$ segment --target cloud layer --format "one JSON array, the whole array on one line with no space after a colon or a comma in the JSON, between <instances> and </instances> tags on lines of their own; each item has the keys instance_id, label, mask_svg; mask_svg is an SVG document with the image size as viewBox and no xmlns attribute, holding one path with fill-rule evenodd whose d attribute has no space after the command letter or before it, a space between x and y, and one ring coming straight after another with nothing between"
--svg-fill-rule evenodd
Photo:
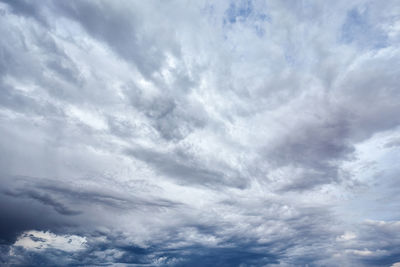
<instances>
[{"instance_id":1,"label":"cloud layer","mask_svg":"<svg viewBox=\"0 0 400 267\"><path fill-rule=\"evenodd\" d=\"M400 264L399 165L400 115L400 4L394 0L380 2L366 1L217 1L53 1L1 0L0 6L0 98L0 263L6 266L44 265L187 266L396 266Z\"/></svg>"}]
</instances>

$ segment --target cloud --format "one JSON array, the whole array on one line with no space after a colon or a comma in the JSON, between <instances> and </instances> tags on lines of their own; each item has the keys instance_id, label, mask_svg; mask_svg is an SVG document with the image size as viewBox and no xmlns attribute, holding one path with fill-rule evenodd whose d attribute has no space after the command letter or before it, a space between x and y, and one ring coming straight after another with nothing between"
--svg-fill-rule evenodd
<instances>
[{"instance_id":1,"label":"cloud","mask_svg":"<svg viewBox=\"0 0 400 267\"><path fill-rule=\"evenodd\" d=\"M171 154L167 154L150 151L142 149L133 150L127 151L127 154L132 156L152 166L162 174L164 174L184 184L197 184L205 186L222 184L225 186L244 187L246 182L239 175L234 173L230 175L229 170L226 168L223 172L218 170L213 170L210 168L202 168L194 159L192 163L188 159L191 155L181 155L177 153Z\"/></svg>"},{"instance_id":2,"label":"cloud","mask_svg":"<svg viewBox=\"0 0 400 267\"><path fill-rule=\"evenodd\" d=\"M345 249L345 253L355 262L359 262L364 265L369 266L383 266L393 264L395 264L399 257L399 250L396 248L399 241L397 232L399 223L398 221L375 221L369 220L360 224L357 237L350 239L342 240Z\"/></svg>"},{"instance_id":3,"label":"cloud","mask_svg":"<svg viewBox=\"0 0 400 267\"><path fill-rule=\"evenodd\" d=\"M169 2L93 1L65 2L46 0L41 2L0 0L0 73L0 260L2 265L67 265L232 266L394 266L400 261L398 247L398 163L399 98L398 81L400 66L398 3L394 1L376 4L369 1L302 2L268 1Z\"/></svg>"},{"instance_id":4,"label":"cloud","mask_svg":"<svg viewBox=\"0 0 400 267\"><path fill-rule=\"evenodd\" d=\"M58 236L52 233L47 232L29 231L21 235L18 239L14 244L14 246L20 246L28 250L36 250L57 249L66 251L71 252L83 249L87 240L83 237L75 236L74 235L70 236Z\"/></svg>"},{"instance_id":5,"label":"cloud","mask_svg":"<svg viewBox=\"0 0 400 267\"><path fill-rule=\"evenodd\" d=\"M400 146L400 140L396 138L395 138L391 140L385 144L385 147L388 148L396 147Z\"/></svg>"}]
</instances>

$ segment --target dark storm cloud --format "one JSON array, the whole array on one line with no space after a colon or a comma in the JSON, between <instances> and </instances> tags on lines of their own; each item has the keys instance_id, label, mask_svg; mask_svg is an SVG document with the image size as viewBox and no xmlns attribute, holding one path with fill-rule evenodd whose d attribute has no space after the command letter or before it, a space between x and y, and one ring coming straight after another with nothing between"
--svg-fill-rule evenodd
<instances>
[{"instance_id":1,"label":"dark storm cloud","mask_svg":"<svg viewBox=\"0 0 400 267\"><path fill-rule=\"evenodd\" d=\"M90 249L80 252L64 252L60 250L52 249L48 249L43 252L29 252L20 247L13 250L16 255L6 257L4 262L15 264L19 266L32 265L30 264L48 266L56 264L60 265L77 266L86 266L90 265L103 266L108 266L111 262L114 264L133 264L154 266L159 265L166 266L170 265L177 266L204 266L208 265L227 266L240 266L244 264L262 264L278 263L277 256L266 252L270 249L268 246L253 248L251 244L245 244L237 246L234 248L212 248L197 246L183 247L179 249L171 249L160 247L143 248L132 245L122 245L112 239L119 237L108 237L107 242L97 243L90 243Z\"/></svg>"},{"instance_id":2,"label":"dark storm cloud","mask_svg":"<svg viewBox=\"0 0 400 267\"><path fill-rule=\"evenodd\" d=\"M117 209L132 209L144 207L157 208L166 208L180 205L178 203L161 198L143 199L138 196L119 196L111 191L107 192L101 192L98 188L97 190L83 189L55 180L36 178L38 177L10 177L10 179L3 178L2 184L8 189L2 192L5 196L13 197L18 199L29 198L37 201L42 204L51 206L56 211L62 215L77 215L82 213L82 211L75 210L67 205L75 206L86 205L96 205L105 206Z\"/></svg>"},{"instance_id":3,"label":"dark storm cloud","mask_svg":"<svg viewBox=\"0 0 400 267\"><path fill-rule=\"evenodd\" d=\"M155 198L147 200L137 197L123 198L106 193L84 190L72 187L62 183L49 180L32 177L10 177L8 178L3 176L1 184L3 189L0 194L1 202L0 212L1 216L1 228L0 239L2 243L8 244L12 244L18 236L24 231L32 229L62 233L71 227L75 227L79 229L87 223L87 219L89 215L87 208L106 207L122 211L137 210L157 210L176 207L180 204L160 198Z\"/></svg>"},{"instance_id":4,"label":"dark storm cloud","mask_svg":"<svg viewBox=\"0 0 400 267\"><path fill-rule=\"evenodd\" d=\"M5 192L6 195L11 196L17 198L21 198L25 196L25 197L30 198L34 200L36 200L45 205L48 205L54 208L54 210L63 215L74 215L81 214L79 213L81 212L70 209L63 204L51 197L50 195L41 193L34 191L29 191L25 192Z\"/></svg>"},{"instance_id":5,"label":"dark storm cloud","mask_svg":"<svg viewBox=\"0 0 400 267\"><path fill-rule=\"evenodd\" d=\"M183 229L171 229L167 240L154 241L150 247L144 247L127 243L125 234L99 232L87 233L88 242L87 249L79 252L65 252L49 249L41 253L35 252L28 253L20 248L19 254L27 257L13 258L17 262L21 260L25 261L31 257L39 258L45 264L50 265L57 261L65 264L76 265L95 265L111 263L160 265L187 266L204 266L208 265L227 266L256 265L261 264L278 264L293 247L291 240L298 240L307 248L313 250L324 244L329 236L320 226L319 219L327 219L321 217L320 212L310 210L304 213L305 216L291 218L287 223L296 231L294 235L282 237L266 242L261 242L254 238L247 237L240 233L235 236L227 238L216 247L211 247L198 244L191 244L175 245L184 241L180 234ZM312 263L327 255L322 254L316 258L293 254L289 261L299 263ZM195 229L202 233L218 235L221 228L218 226L213 229L203 225L188 225L191 229ZM315 235L320 241L309 244L299 236L296 236L307 232L310 236Z\"/></svg>"},{"instance_id":6,"label":"dark storm cloud","mask_svg":"<svg viewBox=\"0 0 400 267\"><path fill-rule=\"evenodd\" d=\"M24 231L34 229L47 231L48 230L56 232L62 228L72 225L72 223L69 219L50 209L45 205L43 203L30 200L31 199L23 198L19 199L2 194L1 195L1 221L0 219L1 226L0 239L3 244L13 244L18 236ZM21 212L22 209L25 212Z\"/></svg>"},{"instance_id":7,"label":"dark storm cloud","mask_svg":"<svg viewBox=\"0 0 400 267\"><path fill-rule=\"evenodd\" d=\"M69 207L57 199L46 191L40 191L31 183L25 183L21 184L18 177L7 177L2 174L1 181L1 185L2 189L0 193L1 203L0 211L1 217L1 232L0 237L1 241L11 245L18 236L24 231L33 229L56 232L63 228L75 224L68 217L72 215L78 215L80 212Z\"/></svg>"}]
</instances>

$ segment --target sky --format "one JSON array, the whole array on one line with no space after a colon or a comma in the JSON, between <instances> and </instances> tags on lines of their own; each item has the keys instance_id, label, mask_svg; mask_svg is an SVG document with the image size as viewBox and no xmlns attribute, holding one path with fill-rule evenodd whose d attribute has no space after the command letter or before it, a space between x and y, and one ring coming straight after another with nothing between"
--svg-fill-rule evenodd
<instances>
[{"instance_id":1,"label":"sky","mask_svg":"<svg viewBox=\"0 0 400 267\"><path fill-rule=\"evenodd\" d=\"M97 0L56 1L0 0L0 266L359 266L400 267L400 67L400 2L396 0L375 1L363 0L321 1L317 0L205 1L167 0L163 1Z\"/></svg>"}]
</instances>

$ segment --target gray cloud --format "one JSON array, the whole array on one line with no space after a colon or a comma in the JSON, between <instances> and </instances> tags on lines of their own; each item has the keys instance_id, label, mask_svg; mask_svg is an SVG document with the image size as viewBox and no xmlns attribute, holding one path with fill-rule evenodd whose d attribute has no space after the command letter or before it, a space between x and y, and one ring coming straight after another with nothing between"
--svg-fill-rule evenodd
<instances>
[{"instance_id":1,"label":"gray cloud","mask_svg":"<svg viewBox=\"0 0 400 267\"><path fill-rule=\"evenodd\" d=\"M94 1L19 1L0 1L0 73L0 262L4 266L59 265L239 266L390 266L400 261L398 248L398 161L399 97L399 5L395 0L377 4L369 1L336 1L332 3L269 1L170 2ZM56 245L33 249L26 244L16 245L30 231L47 231L55 236L53 241L30 234L30 242L56 242L57 237L76 235L86 239L84 249L72 250Z\"/></svg>"},{"instance_id":2,"label":"gray cloud","mask_svg":"<svg viewBox=\"0 0 400 267\"><path fill-rule=\"evenodd\" d=\"M190 159L190 155L179 155L179 153L168 154L142 149L137 149L135 150L128 150L127 154L132 156L146 163L153 167L161 173L173 179L177 179L177 181L183 184L196 184L206 186L210 185L215 186L221 185L242 188L246 186L246 181L241 177L239 173L235 173L227 169L223 171L202 167L199 164L196 160Z\"/></svg>"}]
</instances>

